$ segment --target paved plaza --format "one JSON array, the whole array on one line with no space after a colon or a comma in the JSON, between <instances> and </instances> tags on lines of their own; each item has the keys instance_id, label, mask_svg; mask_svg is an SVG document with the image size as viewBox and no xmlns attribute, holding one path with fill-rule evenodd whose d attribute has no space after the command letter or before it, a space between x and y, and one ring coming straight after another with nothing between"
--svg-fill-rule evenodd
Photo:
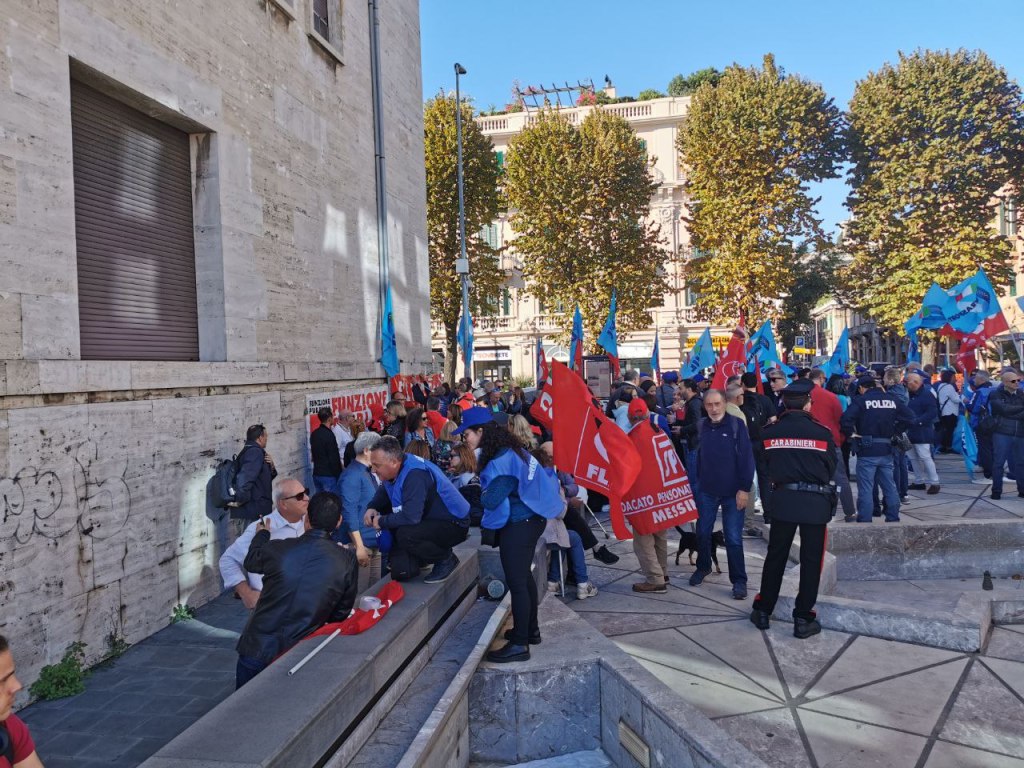
<instances>
[{"instance_id":1,"label":"paved plaza","mask_svg":"<svg viewBox=\"0 0 1024 768\"><path fill-rule=\"evenodd\" d=\"M791 623L774 621L771 630L762 634L747 621L751 600L733 601L727 574L712 574L701 587L689 588L686 579L692 571L685 554L675 567L675 541L670 550L671 585L666 595L637 595L630 586L640 578L630 542L608 542L621 559L614 567L590 565L590 573L601 594L585 601L567 600L567 604L685 699L771 765L859 768L1024 768L1024 625L995 626L985 653L962 653L829 630L804 642L793 638ZM224 595L198 611L196 620L175 624L130 649L123 657L94 671L82 695L34 705L20 713L30 725L47 768L127 768L138 764L233 691L236 637L246 618L240 602ZM901 512L908 524L960 518L1001 519L1024 516L1024 502L1011 491L1002 502L988 501L988 486L970 484L958 458L940 458L943 491L935 497L916 491ZM980 589L980 580L949 580L840 583L839 588L858 592L848 596L902 605L910 598L924 605L945 606L954 593ZM744 540L751 596L757 591L766 544L761 538ZM998 592L1024 590L1021 580L996 579Z\"/></svg>"}]
</instances>

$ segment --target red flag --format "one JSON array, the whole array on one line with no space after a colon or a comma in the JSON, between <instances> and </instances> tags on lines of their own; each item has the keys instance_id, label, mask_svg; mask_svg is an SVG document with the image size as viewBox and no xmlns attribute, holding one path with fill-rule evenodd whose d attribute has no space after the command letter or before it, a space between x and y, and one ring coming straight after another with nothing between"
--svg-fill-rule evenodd
<instances>
[{"instance_id":1,"label":"red flag","mask_svg":"<svg viewBox=\"0 0 1024 768\"><path fill-rule=\"evenodd\" d=\"M734 330L734 332L725 353L720 359L716 367L712 383L712 388L725 390L727 379L735 375L742 375L746 370L746 346L745 333L741 326Z\"/></svg>"},{"instance_id":2,"label":"red flag","mask_svg":"<svg viewBox=\"0 0 1024 768\"><path fill-rule=\"evenodd\" d=\"M608 354L608 359L609 357L611 372L614 380L620 377L621 373L619 357L614 355Z\"/></svg>"},{"instance_id":3,"label":"red flag","mask_svg":"<svg viewBox=\"0 0 1024 768\"><path fill-rule=\"evenodd\" d=\"M759 361L755 356L755 371L754 371L756 378L756 391L760 394L764 395L764 385L762 379L762 372Z\"/></svg>"},{"instance_id":4,"label":"red flag","mask_svg":"<svg viewBox=\"0 0 1024 768\"><path fill-rule=\"evenodd\" d=\"M565 365L556 361L552 365L552 385L545 390L551 397L550 413L553 418L552 433L555 465L561 470L572 474L580 485L599 492L611 498L621 497L633 483L640 470L640 458L635 447L620 427L593 404L592 395L586 384Z\"/></svg>"},{"instance_id":5,"label":"red flag","mask_svg":"<svg viewBox=\"0 0 1024 768\"><path fill-rule=\"evenodd\" d=\"M627 437L636 448L641 461L641 470L628 492L620 499L613 499L610 505L612 526L617 538L632 538L624 524L626 521L636 534L649 534L694 520L699 515L687 474L669 437L660 430L655 430L648 420L633 426Z\"/></svg>"},{"instance_id":6,"label":"red flag","mask_svg":"<svg viewBox=\"0 0 1024 768\"><path fill-rule=\"evenodd\" d=\"M530 415L547 430L551 432L553 424L553 420L552 399L549 384L545 384L539 391L530 407Z\"/></svg>"},{"instance_id":7,"label":"red flag","mask_svg":"<svg viewBox=\"0 0 1024 768\"><path fill-rule=\"evenodd\" d=\"M550 367L542 346L538 345L539 365L539 377L538 386L541 387L549 381L550 377Z\"/></svg>"}]
</instances>

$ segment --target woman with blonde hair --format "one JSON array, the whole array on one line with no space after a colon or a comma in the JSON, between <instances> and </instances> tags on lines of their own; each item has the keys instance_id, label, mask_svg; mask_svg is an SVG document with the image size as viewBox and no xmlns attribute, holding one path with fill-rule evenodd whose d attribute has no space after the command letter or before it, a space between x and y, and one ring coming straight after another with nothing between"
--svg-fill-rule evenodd
<instances>
[{"instance_id":1,"label":"woman with blonde hair","mask_svg":"<svg viewBox=\"0 0 1024 768\"><path fill-rule=\"evenodd\" d=\"M516 414L509 417L507 428L519 442L526 451L531 452L537 448L537 442L528 422L524 416Z\"/></svg>"},{"instance_id":2,"label":"woman with blonde hair","mask_svg":"<svg viewBox=\"0 0 1024 768\"><path fill-rule=\"evenodd\" d=\"M459 404L451 404L448 408L448 419L456 425L456 427L461 425L463 409Z\"/></svg>"},{"instance_id":3,"label":"woman with blonde hair","mask_svg":"<svg viewBox=\"0 0 1024 768\"><path fill-rule=\"evenodd\" d=\"M458 442L455 436L452 434L457 426L451 420L447 420L438 437L434 445L434 461L444 472L448 471L450 459L454 449Z\"/></svg>"}]
</instances>

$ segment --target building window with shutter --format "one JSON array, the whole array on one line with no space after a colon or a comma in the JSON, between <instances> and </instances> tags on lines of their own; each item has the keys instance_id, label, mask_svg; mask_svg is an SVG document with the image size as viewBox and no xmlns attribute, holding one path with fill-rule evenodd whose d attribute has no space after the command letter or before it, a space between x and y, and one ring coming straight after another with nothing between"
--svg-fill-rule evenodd
<instances>
[{"instance_id":1,"label":"building window with shutter","mask_svg":"<svg viewBox=\"0 0 1024 768\"><path fill-rule=\"evenodd\" d=\"M330 41L330 26L328 4L328 0L313 0L313 16L314 30L324 38Z\"/></svg>"},{"instance_id":2,"label":"building window with shutter","mask_svg":"<svg viewBox=\"0 0 1024 768\"><path fill-rule=\"evenodd\" d=\"M199 360L198 316L189 135L80 82L71 81L71 117L81 355L82 360Z\"/></svg>"},{"instance_id":3,"label":"building window with shutter","mask_svg":"<svg viewBox=\"0 0 1024 768\"><path fill-rule=\"evenodd\" d=\"M342 53L341 18L342 0L310 0L309 24L308 35L336 64L343 64Z\"/></svg>"}]
</instances>

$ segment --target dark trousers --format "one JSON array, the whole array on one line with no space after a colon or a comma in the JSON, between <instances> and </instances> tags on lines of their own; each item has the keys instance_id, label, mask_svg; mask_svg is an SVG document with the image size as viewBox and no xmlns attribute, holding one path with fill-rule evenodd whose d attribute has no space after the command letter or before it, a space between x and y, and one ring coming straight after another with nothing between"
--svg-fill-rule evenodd
<instances>
[{"instance_id":1,"label":"dark trousers","mask_svg":"<svg viewBox=\"0 0 1024 768\"><path fill-rule=\"evenodd\" d=\"M539 515L532 515L526 520L507 524L499 531L499 555L510 595L513 623L510 644L527 646L529 636L539 634L538 613L539 598L536 584L531 571L537 543L545 528L547 522Z\"/></svg>"},{"instance_id":2,"label":"dark trousers","mask_svg":"<svg viewBox=\"0 0 1024 768\"><path fill-rule=\"evenodd\" d=\"M957 414L940 416L938 428L938 432L940 448L945 452L951 452L953 436L959 417Z\"/></svg>"},{"instance_id":3,"label":"dark trousers","mask_svg":"<svg viewBox=\"0 0 1024 768\"><path fill-rule=\"evenodd\" d=\"M448 560L452 555L452 548L466 540L469 528L450 521L443 521L426 519L414 525L402 526L392 529L394 540L393 549L404 551L414 558L426 564L436 564Z\"/></svg>"},{"instance_id":4,"label":"dark trousers","mask_svg":"<svg viewBox=\"0 0 1024 768\"><path fill-rule=\"evenodd\" d=\"M996 433L992 435L994 460L992 466L992 492L1001 494L1003 486L1003 471L1004 465L1008 464L1011 473L1016 482L1019 493L1024 493L1024 437L1018 437Z\"/></svg>"},{"instance_id":5,"label":"dark trousers","mask_svg":"<svg viewBox=\"0 0 1024 768\"><path fill-rule=\"evenodd\" d=\"M827 534L826 524L813 524L774 520L770 529L768 548L763 567L762 580L759 594L755 599L754 607L771 614L777 602L793 539L798 529L801 537L799 590L795 603L794 618L814 619L813 607L817 600Z\"/></svg>"},{"instance_id":6,"label":"dark trousers","mask_svg":"<svg viewBox=\"0 0 1024 768\"><path fill-rule=\"evenodd\" d=\"M976 433L978 448L978 455L977 464L981 467L986 478L990 478L992 475L994 456L993 443L993 434L980 434Z\"/></svg>"},{"instance_id":7,"label":"dark trousers","mask_svg":"<svg viewBox=\"0 0 1024 768\"><path fill-rule=\"evenodd\" d=\"M588 550L592 549L598 545L598 540L589 526L586 522L581 502L571 503L575 500L570 500L563 521L567 529L575 532L580 536L584 550Z\"/></svg>"},{"instance_id":8,"label":"dark trousers","mask_svg":"<svg viewBox=\"0 0 1024 768\"><path fill-rule=\"evenodd\" d=\"M236 691L266 668L268 664L259 660L240 655L236 665Z\"/></svg>"}]
</instances>

